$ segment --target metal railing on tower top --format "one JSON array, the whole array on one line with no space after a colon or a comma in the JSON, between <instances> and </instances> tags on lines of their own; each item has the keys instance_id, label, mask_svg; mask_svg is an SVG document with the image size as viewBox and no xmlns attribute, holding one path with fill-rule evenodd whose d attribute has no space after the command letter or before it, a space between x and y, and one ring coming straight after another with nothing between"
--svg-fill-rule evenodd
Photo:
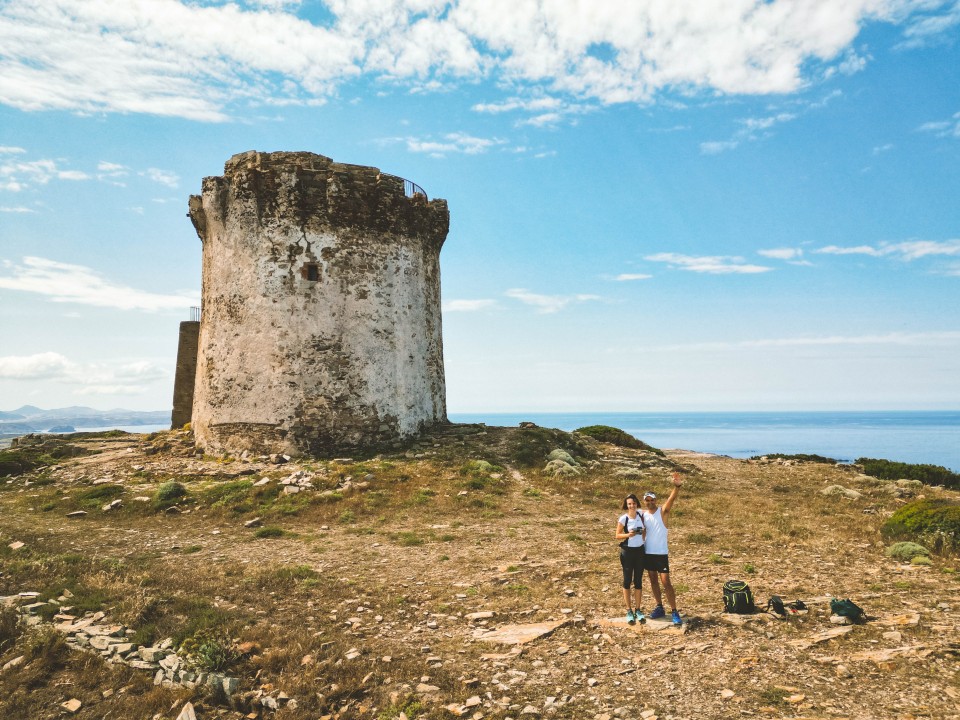
<instances>
[{"instance_id":1,"label":"metal railing on tower top","mask_svg":"<svg viewBox=\"0 0 960 720\"><path fill-rule=\"evenodd\" d=\"M416 195L422 195L425 199L429 199L423 188L409 180L401 178L403 180L405 196L412 197Z\"/></svg>"},{"instance_id":2,"label":"metal railing on tower top","mask_svg":"<svg viewBox=\"0 0 960 720\"><path fill-rule=\"evenodd\" d=\"M192 306L190 309L190 322L199 322L201 318L201 307Z\"/></svg>"}]
</instances>

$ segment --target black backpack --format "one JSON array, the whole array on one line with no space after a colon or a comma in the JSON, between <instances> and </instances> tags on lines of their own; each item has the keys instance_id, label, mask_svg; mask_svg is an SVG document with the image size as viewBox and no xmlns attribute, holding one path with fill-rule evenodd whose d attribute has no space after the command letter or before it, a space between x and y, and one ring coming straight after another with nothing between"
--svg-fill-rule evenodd
<instances>
[{"instance_id":1,"label":"black backpack","mask_svg":"<svg viewBox=\"0 0 960 720\"><path fill-rule=\"evenodd\" d=\"M742 581L736 580L730 580L723 584L723 597L725 612L739 614L749 614L755 612L756 608L752 592L749 586Z\"/></svg>"},{"instance_id":2,"label":"black backpack","mask_svg":"<svg viewBox=\"0 0 960 720\"><path fill-rule=\"evenodd\" d=\"M837 599L831 599L831 614L849 618L854 623L865 622L866 615L862 608L849 599Z\"/></svg>"},{"instance_id":3,"label":"black backpack","mask_svg":"<svg viewBox=\"0 0 960 720\"><path fill-rule=\"evenodd\" d=\"M781 616L786 617L787 613L787 610L783 602L781 597L777 595L774 595L769 598L766 608L767 612L771 611Z\"/></svg>"}]
</instances>

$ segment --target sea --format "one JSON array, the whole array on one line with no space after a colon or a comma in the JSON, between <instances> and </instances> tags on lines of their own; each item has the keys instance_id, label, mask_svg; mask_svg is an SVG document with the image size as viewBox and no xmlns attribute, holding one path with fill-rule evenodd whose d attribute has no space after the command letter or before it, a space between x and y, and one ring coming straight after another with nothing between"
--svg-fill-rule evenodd
<instances>
[{"instance_id":1,"label":"sea","mask_svg":"<svg viewBox=\"0 0 960 720\"><path fill-rule=\"evenodd\" d=\"M708 412L528 413L449 413L450 421L461 423L483 423L493 426L515 426L522 421L531 421L541 426L570 431L589 425L608 425L621 429L656 448L682 449L745 458L772 453L821 455L842 462L852 462L861 457L878 458L901 462L938 465L960 473L960 411L923 411L795 412Z\"/></svg>"}]
</instances>

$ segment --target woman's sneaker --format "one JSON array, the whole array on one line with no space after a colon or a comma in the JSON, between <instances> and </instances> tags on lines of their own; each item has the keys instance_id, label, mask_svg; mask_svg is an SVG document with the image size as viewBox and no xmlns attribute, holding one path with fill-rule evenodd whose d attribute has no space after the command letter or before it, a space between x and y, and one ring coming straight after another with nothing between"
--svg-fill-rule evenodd
<instances>
[{"instance_id":1,"label":"woman's sneaker","mask_svg":"<svg viewBox=\"0 0 960 720\"><path fill-rule=\"evenodd\" d=\"M665 611L662 605L657 605L651 613L650 615L650 619L659 619L665 617Z\"/></svg>"},{"instance_id":2,"label":"woman's sneaker","mask_svg":"<svg viewBox=\"0 0 960 720\"><path fill-rule=\"evenodd\" d=\"M626 614L626 620L628 624L633 625L636 620L634 612L632 610L628 610Z\"/></svg>"},{"instance_id":3,"label":"woman's sneaker","mask_svg":"<svg viewBox=\"0 0 960 720\"><path fill-rule=\"evenodd\" d=\"M674 625L682 625L683 623L682 619L678 611L672 611L672 621Z\"/></svg>"},{"instance_id":4,"label":"woman's sneaker","mask_svg":"<svg viewBox=\"0 0 960 720\"><path fill-rule=\"evenodd\" d=\"M634 617L636 621L642 624L646 623L646 618L643 612L635 609L634 613Z\"/></svg>"}]
</instances>

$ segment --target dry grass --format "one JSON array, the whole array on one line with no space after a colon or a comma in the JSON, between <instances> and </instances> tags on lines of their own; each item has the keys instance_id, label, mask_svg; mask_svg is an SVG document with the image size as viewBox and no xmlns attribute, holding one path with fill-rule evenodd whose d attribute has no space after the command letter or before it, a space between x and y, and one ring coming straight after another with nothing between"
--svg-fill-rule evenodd
<instances>
[{"instance_id":1,"label":"dry grass","mask_svg":"<svg viewBox=\"0 0 960 720\"><path fill-rule=\"evenodd\" d=\"M769 465L681 454L653 463L648 455L580 440L566 447L584 462L584 475L560 479L540 473L542 457L531 468L518 465L550 446L537 434L531 450L520 446L517 434L490 430L484 435L422 445L422 458L384 457L349 463L315 462L300 467L311 474L318 491L284 496L277 483L298 468L183 459L180 473L170 473L171 458L123 456L104 466L118 479L108 486L91 484L98 472L87 457L52 474L54 482L39 487L3 486L0 508L12 521L0 550L0 595L31 589L53 598L67 587L83 609L100 609L136 630L139 640L226 638L258 648L229 667L243 683L232 704L196 691L157 689L141 674L17 634L0 620L0 663L35 647L34 661L0 676L0 717L22 702L24 719L52 717L69 692L85 702L79 717L152 717L191 697L211 716L240 717L253 709L251 692L265 687L298 698L298 709L280 709L275 718L311 718L338 712L345 718L447 717L448 711L416 697L415 687L426 675L447 702L461 702L473 694L512 698L508 704L483 708L485 718L517 717L523 704L569 693L573 697L554 717L589 718L611 702L680 716L725 717L727 710L716 698L720 683L733 686L751 713L765 706L784 707L764 683L750 684L751 673L730 673L744 655L763 657L762 677L784 672L848 713L859 707L815 680L825 673L807 654L783 654L784 641L812 633L823 618L746 630L740 637L716 619L723 579L747 579L761 603L774 593L789 598L829 594L862 599L872 613L900 611L912 602L933 613L951 582L951 561L937 558L932 569L888 580L879 526L898 503L846 469L823 465ZM589 618L619 613L619 571L612 534L622 495L649 489L665 497L672 468L682 467L685 483L671 520L671 563L682 609L693 619L684 643L645 635L643 641L579 626L564 627L508 665L527 674L521 681L481 655L498 650L473 641L465 613L496 609L496 624L564 617L565 608ZM885 698L936 686L944 670L936 658L923 666L892 663L890 693L869 700L895 717L896 711ZM177 515L164 514L135 496L152 496L175 476L185 487ZM83 522L62 519L68 508L118 496L124 507L106 514L94 507ZM861 500L839 500L818 494L829 483L864 491ZM620 677L621 660L636 656L646 672ZM640 478L617 477L608 471L633 461ZM934 632L916 628L914 642L932 642ZM677 655L667 662L642 659L663 650ZM882 641L881 632L870 627L859 642ZM8 535L27 544L15 554L6 547ZM261 516L267 527L245 528L244 521ZM366 487L337 491L349 479ZM712 642L707 656L691 648ZM595 691L585 683L593 675L601 679ZM254 487L261 476L274 482Z\"/></svg>"}]
</instances>

